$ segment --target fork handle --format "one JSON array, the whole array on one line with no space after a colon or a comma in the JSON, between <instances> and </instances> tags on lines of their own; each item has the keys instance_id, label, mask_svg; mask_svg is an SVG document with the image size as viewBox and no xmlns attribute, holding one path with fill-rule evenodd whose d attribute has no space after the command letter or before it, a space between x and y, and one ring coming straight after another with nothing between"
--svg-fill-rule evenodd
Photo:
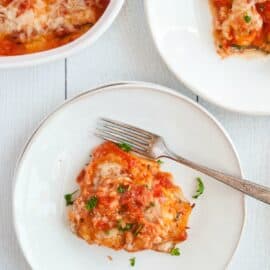
<instances>
[{"instance_id":1,"label":"fork handle","mask_svg":"<svg viewBox=\"0 0 270 270\"><path fill-rule=\"evenodd\" d=\"M169 158L189 167L209 176L216 179L221 182L230 186L233 188L242 192L245 194L257 199L265 203L270 204L270 188L268 187L253 183L247 180L223 173L209 168L198 164L179 156L172 152L168 150L167 150L165 155L161 156Z\"/></svg>"}]
</instances>

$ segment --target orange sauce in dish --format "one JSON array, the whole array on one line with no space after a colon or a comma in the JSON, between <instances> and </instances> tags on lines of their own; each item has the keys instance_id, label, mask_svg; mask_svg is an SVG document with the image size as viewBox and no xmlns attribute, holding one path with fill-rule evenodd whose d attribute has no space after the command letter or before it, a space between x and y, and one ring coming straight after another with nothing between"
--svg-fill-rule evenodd
<instances>
[{"instance_id":1,"label":"orange sauce in dish","mask_svg":"<svg viewBox=\"0 0 270 270\"><path fill-rule=\"evenodd\" d=\"M76 39L89 30L97 21L102 15L109 4L109 0L0 0L0 56L7 56L27 54L52 49L68 43Z\"/></svg>"}]
</instances>

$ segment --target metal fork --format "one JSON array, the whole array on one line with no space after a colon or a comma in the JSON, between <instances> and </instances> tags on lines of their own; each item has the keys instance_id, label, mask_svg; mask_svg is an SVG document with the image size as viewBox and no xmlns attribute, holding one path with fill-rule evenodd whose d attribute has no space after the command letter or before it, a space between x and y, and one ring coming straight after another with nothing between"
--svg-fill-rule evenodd
<instances>
[{"instance_id":1,"label":"metal fork","mask_svg":"<svg viewBox=\"0 0 270 270\"><path fill-rule=\"evenodd\" d=\"M103 139L111 141L115 143L127 143L132 147L132 151L136 152L148 158L156 160L162 157L166 157L185 165L200 172L216 179L221 182L230 186L235 189L244 193L265 203L270 204L270 188L265 186L259 185L247 180L232 176L193 162L182 157L176 154L167 147L165 141L161 136L139 128L117 121L105 118L100 118L98 124L95 134Z\"/></svg>"}]
</instances>

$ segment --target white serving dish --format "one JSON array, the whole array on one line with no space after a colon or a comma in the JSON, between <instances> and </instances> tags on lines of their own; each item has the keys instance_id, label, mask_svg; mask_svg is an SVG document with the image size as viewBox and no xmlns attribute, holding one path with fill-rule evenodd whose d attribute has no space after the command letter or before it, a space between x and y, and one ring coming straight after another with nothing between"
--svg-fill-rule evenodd
<instances>
[{"instance_id":1,"label":"white serving dish","mask_svg":"<svg viewBox=\"0 0 270 270\"><path fill-rule=\"evenodd\" d=\"M0 68L25 67L44 63L53 61L70 56L76 52L85 48L89 46L97 40L109 27L115 19L118 14L119 13L124 2L124 0L111 0L110 3L102 16L93 27L77 39L69 43L59 47L50 50L29 54L14 56L0 56Z\"/></svg>"}]
</instances>

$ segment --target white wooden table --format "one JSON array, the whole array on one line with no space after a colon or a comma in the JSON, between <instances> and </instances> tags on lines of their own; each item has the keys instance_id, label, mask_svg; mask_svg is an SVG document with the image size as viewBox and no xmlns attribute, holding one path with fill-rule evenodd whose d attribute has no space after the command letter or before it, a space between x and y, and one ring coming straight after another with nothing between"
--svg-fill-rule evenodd
<instances>
[{"instance_id":1,"label":"white wooden table","mask_svg":"<svg viewBox=\"0 0 270 270\"><path fill-rule=\"evenodd\" d=\"M111 28L91 47L67 59L37 67L5 71L0 69L0 211L0 270L19 270L30 269L23 256L17 243L12 224L11 197L12 178L16 160L26 140L41 119L65 100L96 85L119 80L137 80L154 82L171 87L197 101L208 109L225 127L231 136L239 153L245 176L262 184L270 185L270 117L257 117L245 116L223 110L208 103L193 94L182 85L168 70L157 53L149 34L145 19L142 0L128 0L121 13ZM238 250L231 264L229 269L242 270L270 270L270 208L263 204L251 199L247 198L247 215L246 224ZM222 248L222 243L217 243L217 248ZM230 219L229 208L227 214ZM211 253L208 258L211 260Z\"/></svg>"}]
</instances>

